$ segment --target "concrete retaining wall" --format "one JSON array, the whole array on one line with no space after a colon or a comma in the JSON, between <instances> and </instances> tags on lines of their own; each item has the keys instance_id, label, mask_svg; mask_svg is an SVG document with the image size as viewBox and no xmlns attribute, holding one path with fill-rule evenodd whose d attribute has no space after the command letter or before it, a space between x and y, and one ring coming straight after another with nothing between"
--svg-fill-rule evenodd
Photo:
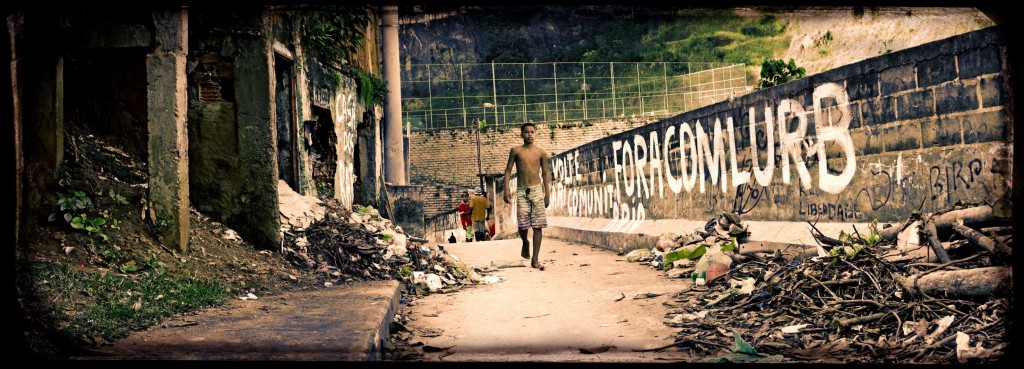
<instances>
[{"instance_id":1,"label":"concrete retaining wall","mask_svg":"<svg viewBox=\"0 0 1024 369\"><path fill-rule=\"evenodd\" d=\"M720 212L738 213L746 220L764 221L862 223L873 221L899 222L918 209L923 213L946 210L959 203L995 203L1010 199L1013 127L1005 44L996 28L988 28L852 64L603 138L556 155L552 160L555 181L549 214L556 217L601 218L615 220L604 231L633 233L645 222L659 219L706 220Z\"/></svg>"}]
</instances>

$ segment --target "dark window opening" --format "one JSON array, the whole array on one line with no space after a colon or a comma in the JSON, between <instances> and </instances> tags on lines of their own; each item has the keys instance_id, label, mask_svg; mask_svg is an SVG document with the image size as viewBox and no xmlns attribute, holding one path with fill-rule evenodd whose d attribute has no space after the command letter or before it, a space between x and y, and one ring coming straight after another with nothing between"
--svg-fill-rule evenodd
<instances>
[{"instance_id":1,"label":"dark window opening","mask_svg":"<svg viewBox=\"0 0 1024 369\"><path fill-rule=\"evenodd\" d=\"M147 90L146 51L141 48L75 50L65 55L63 74L65 135L74 138L65 141L66 150L75 151L65 158L75 159L82 156L100 166L98 170L130 183L146 183L145 166L148 161L148 103ZM98 145L76 146L78 139L95 141Z\"/></svg>"},{"instance_id":2,"label":"dark window opening","mask_svg":"<svg viewBox=\"0 0 1024 369\"><path fill-rule=\"evenodd\" d=\"M312 140L311 155L313 178L318 195L322 198L334 198L334 182L337 165L337 135L334 129L334 123L331 119L331 113L325 108L313 107L312 112L316 120L312 122Z\"/></svg>"},{"instance_id":3,"label":"dark window opening","mask_svg":"<svg viewBox=\"0 0 1024 369\"><path fill-rule=\"evenodd\" d=\"M283 180L294 190L299 191L297 176L298 160L297 162L296 147L297 139L295 117L293 105L294 90L292 80L292 63L288 60L278 56L275 61L275 75L276 79L275 98L276 106L277 154L277 161L279 173L279 179Z\"/></svg>"}]
</instances>

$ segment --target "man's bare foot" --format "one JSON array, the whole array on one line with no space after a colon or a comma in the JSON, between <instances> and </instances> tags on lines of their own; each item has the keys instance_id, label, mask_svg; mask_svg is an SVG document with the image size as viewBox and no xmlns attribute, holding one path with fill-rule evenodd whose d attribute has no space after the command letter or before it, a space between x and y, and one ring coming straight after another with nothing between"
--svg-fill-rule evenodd
<instances>
[{"instance_id":1,"label":"man's bare foot","mask_svg":"<svg viewBox=\"0 0 1024 369\"><path fill-rule=\"evenodd\" d=\"M529 259L530 258L529 245L528 243L524 242L522 248L521 256L525 259Z\"/></svg>"},{"instance_id":2,"label":"man's bare foot","mask_svg":"<svg viewBox=\"0 0 1024 369\"><path fill-rule=\"evenodd\" d=\"M532 268L536 268L542 271L546 268L538 262L537 261L533 261L531 265Z\"/></svg>"}]
</instances>

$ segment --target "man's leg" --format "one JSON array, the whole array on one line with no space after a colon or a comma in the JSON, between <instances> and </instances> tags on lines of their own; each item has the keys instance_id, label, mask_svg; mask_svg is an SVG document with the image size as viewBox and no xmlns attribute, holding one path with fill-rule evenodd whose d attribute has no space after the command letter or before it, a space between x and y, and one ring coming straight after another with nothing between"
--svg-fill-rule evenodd
<instances>
[{"instance_id":1,"label":"man's leg","mask_svg":"<svg viewBox=\"0 0 1024 369\"><path fill-rule=\"evenodd\" d=\"M525 259L529 259L530 257L528 234L529 229L519 229L518 232L522 241L522 249L521 256Z\"/></svg>"},{"instance_id":2,"label":"man's leg","mask_svg":"<svg viewBox=\"0 0 1024 369\"><path fill-rule=\"evenodd\" d=\"M543 228L533 228L533 257L531 262L531 266L538 269L544 270L544 267L540 264L539 259L539 253L541 245L543 234Z\"/></svg>"}]
</instances>

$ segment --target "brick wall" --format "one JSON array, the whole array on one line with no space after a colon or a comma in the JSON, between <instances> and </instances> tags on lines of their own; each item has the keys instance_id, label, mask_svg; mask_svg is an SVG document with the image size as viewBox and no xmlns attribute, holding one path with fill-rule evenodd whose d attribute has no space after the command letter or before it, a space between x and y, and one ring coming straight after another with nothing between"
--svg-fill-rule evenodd
<instances>
[{"instance_id":1,"label":"brick wall","mask_svg":"<svg viewBox=\"0 0 1024 369\"><path fill-rule=\"evenodd\" d=\"M1010 198L1013 129L1005 43L997 29L989 28L862 61L593 141L554 157L552 165L557 180L550 212L554 215L622 219L704 219L721 212L736 212L748 219L788 221L817 220L831 222L900 221L914 211L929 212L946 210L958 203L1001 202ZM450 142L452 149L463 147Z\"/></svg>"},{"instance_id":2,"label":"brick wall","mask_svg":"<svg viewBox=\"0 0 1024 369\"><path fill-rule=\"evenodd\" d=\"M478 185L476 131L464 130L435 130L412 132L410 143L411 181L424 186L424 212L427 217L455 208L458 204L460 191L470 191ZM641 120L613 121L609 120L584 123L571 123L560 126L550 126L538 123L537 145L554 154L576 147L581 144L603 138L648 123ZM519 127L508 127L503 129L485 129L480 136L482 173L503 173L511 147L522 144Z\"/></svg>"}]
</instances>

